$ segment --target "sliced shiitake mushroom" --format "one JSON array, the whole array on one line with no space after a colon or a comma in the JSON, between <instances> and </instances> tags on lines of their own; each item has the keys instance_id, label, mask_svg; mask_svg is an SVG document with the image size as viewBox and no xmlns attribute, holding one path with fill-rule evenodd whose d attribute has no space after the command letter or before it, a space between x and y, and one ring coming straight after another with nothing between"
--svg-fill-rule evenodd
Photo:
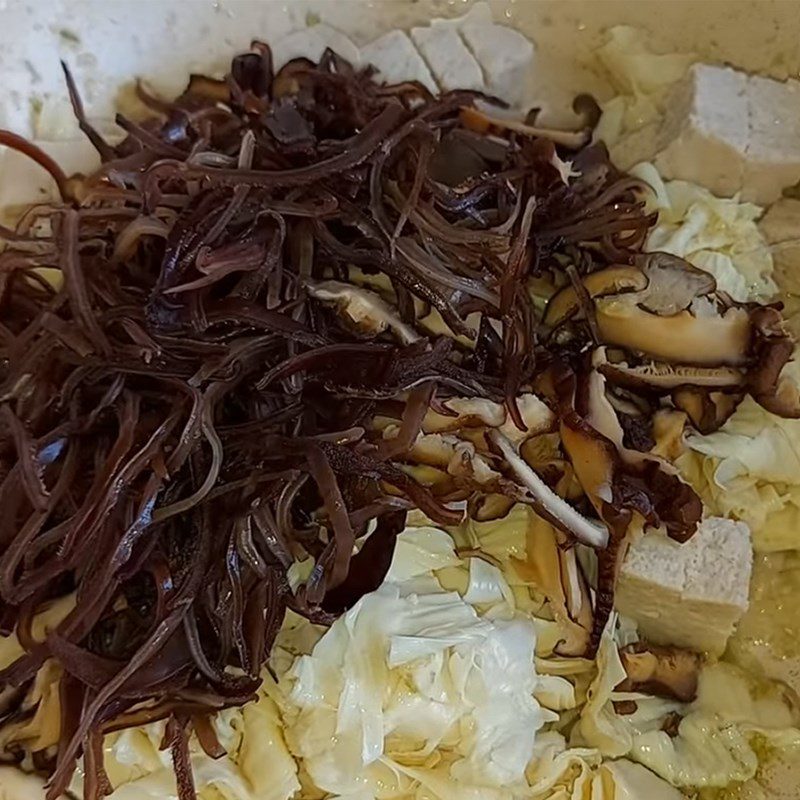
<instances>
[{"instance_id":1,"label":"sliced shiitake mushroom","mask_svg":"<svg viewBox=\"0 0 800 800\"><path fill-rule=\"evenodd\" d=\"M751 327L749 315L744 308L731 308L718 315L697 317L687 310L667 317L651 313L628 301L623 295L596 300L596 321L602 342L623 347L630 351L668 362L709 366L729 365L736 366L746 363L751 339Z\"/></svg>"},{"instance_id":2,"label":"sliced shiitake mushroom","mask_svg":"<svg viewBox=\"0 0 800 800\"><path fill-rule=\"evenodd\" d=\"M621 265L611 267L586 275L581 281L591 299L616 294L627 291L638 291L647 287L647 278L641 270L632 266ZM555 328L576 315L580 309L580 302L576 289L571 285L567 285L557 292L548 303L542 323L549 328Z\"/></svg>"},{"instance_id":3,"label":"sliced shiitake mushroom","mask_svg":"<svg viewBox=\"0 0 800 800\"><path fill-rule=\"evenodd\" d=\"M711 273L698 269L683 259L665 252L655 252L636 256L635 263L647 277L647 286L643 291L637 294L635 300L636 304L648 311L662 315L673 315L688 309L696 298L708 295L716 291L716 281Z\"/></svg>"},{"instance_id":4,"label":"sliced shiitake mushroom","mask_svg":"<svg viewBox=\"0 0 800 800\"><path fill-rule=\"evenodd\" d=\"M681 258L667 253L650 253L636 257L635 265L615 266L584 276L582 282L594 306L594 325L602 343L619 346L629 351L672 363L715 366L744 364L748 359L752 328L750 316L745 308L733 307L717 308L715 279L711 274L696 268ZM551 329L580 314L581 299L573 285L562 289L549 301L543 321Z\"/></svg>"},{"instance_id":5,"label":"sliced shiitake mushroom","mask_svg":"<svg viewBox=\"0 0 800 800\"><path fill-rule=\"evenodd\" d=\"M438 433L480 427L499 428L514 441L525 439L551 429L554 424L554 414L536 395L528 393L520 395L517 399L517 406L526 429L522 431L514 425L503 405L484 398L451 398L443 402L443 409L452 413L448 414L440 413L432 409L427 412L422 424L423 431L427 433Z\"/></svg>"},{"instance_id":6,"label":"sliced shiitake mushroom","mask_svg":"<svg viewBox=\"0 0 800 800\"><path fill-rule=\"evenodd\" d=\"M655 440L655 445L652 449L653 454L661 457L672 463L684 452L684 432L687 420L687 413L678 410L666 408L658 411L654 414L652 429Z\"/></svg>"},{"instance_id":7,"label":"sliced shiitake mushroom","mask_svg":"<svg viewBox=\"0 0 800 800\"><path fill-rule=\"evenodd\" d=\"M707 389L732 389L745 384L745 374L743 370L724 366L716 367L701 367L650 362L641 365L631 366L624 362L619 364L605 363L599 367L600 372L612 384L636 391L658 394L668 394L675 389L687 385Z\"/></svg>"},{"instance_id":8,"label":"sliced shiitake mushroom","mask_svg":"<svg viewBox=\"0 0 800 800\"><path fill-rule=\"evenodd\" d=\"M689 309L695 299L713 293L716 289L715 278L709 273L698 269L679 257L666 253L657 252L637 256L634 265L616 265L585 276L582 281L588 295L592 299L606 296L623 294L626 303L652 313L670 316ZM577 291L571 286L561 290L553 297L548 305L544 320L546 326L555 327L576 314L580 305Z\"/></svg>"},{"instance_id":9,"label":"sliced shiitake mushroom","mask_svg":"<svg viewBox=\"0 0 800 800\"><path fill-rule=\"evenodd\" d=\"M587 144L591 136L591 131L587 129L576 131L553 129L529 125L517 119L494 116L489 115L475 107L463 106L460 112L460 121L465 128L484 134L488 134L496 131L501 133L511 131L526 136L547 139L558 145L572 149L578 149Z\"/></svg>"},{"instance_id":10,"label":"sliced shiitake mushroom","mask_svg":"<svg viewBox=\"0 0 800 800\"><path fill-rule=\"evenodd\" d=\"M709 434L719 429L730 417L743 399L743 392L727 393L707 390L689 386L684 386L673 391L672 400L675 406L686 413L695 428L702 434Z\"/></svg>"},{"instance_id":11,"label":"sliced shiitake mushroom","mask_svg":"<svg viewBox=\"0 0 800 800\"><path fill-rule=\"evenodd\" d=\"M699 674L702 663L702 657L696 653L674 647L660 647L644 643L637 643L621 649L620 654L621 660L627 674L626 680L616 688L620 691L640 691L685 702L692 702L697 694Z\"/></svg>"},{"instance_id":12,"label":"sliced shiitake mushroom","mask_svg":"<svg viewBox=\"0 0 800 800\"><path fill-rule=\"evenodd\" d=\"M778 309L771 307L760 307L752 310L751 317L755 331L753 350L753 357L756 363L748 375L748 389L756 401L769 411L785 418L800 418L800 389L793 380L781 374L793 356L795 345L784 325L784 321Z\"/></svg>"},{"instance_id":13,"label":"sliced shiitake mushroom","mask_svg":"<svg viewBox=\"0 0 800 800\"><path fill-rule=\"evenodd\" d=\"M388 329L404 344L412 344L421 337L414 329L402 321L394 308L389 305L381 296L372 291L335 280L327 280L318 282L308 281L306 287L311 296L321 301L335 306L344 321L361 334L376 336Z\"/></svg>"},{"instance_id":14,"label":"sliced shiitake mushroom","mask_svg":"<svg viewBox=\"0 0 800 800\"><path fill-rule=\"evenodd\" d=\"M607 362L605 347L595 349L589 369L578 379L567 367L553 381L561 400L560 410L562 443L585 493L609 531L609 546L598 553L598 574L593 645L597 644L612 608L616 579L630 540L645 524L656 527L663 525L671 537L682 542L692 535L702 514L702 503L692 489L682 480L673 466L657 455L628 448L624 442L624 431L614 408L607 396L605 379L598 367Z\"/></svg>"}]
</instances>

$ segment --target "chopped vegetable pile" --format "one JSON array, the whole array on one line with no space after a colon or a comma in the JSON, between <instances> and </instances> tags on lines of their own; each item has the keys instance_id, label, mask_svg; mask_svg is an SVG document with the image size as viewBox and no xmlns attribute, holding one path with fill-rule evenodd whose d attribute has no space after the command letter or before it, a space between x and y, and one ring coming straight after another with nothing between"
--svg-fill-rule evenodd
<instances>
[{"instance_id":1,"label":"chopped vegetable pile","mask_svg":"<svg viewBox=\"0 0 800 800\"><path fill-rule=\"evenodd\" d=\"M40 753L34 764L50 778L50 800L64 792L82 755L89 799L111 793L101 758L104 733L167 718L164 746L171 749L182 800L194 797L187 736L193 730L209 755L221 750L207 715L252 699L286 608L325 624L382 583L408 509L417 507L441 526L502 515L515 502L526 503L558 530L562 549L580 541L598 550L600 568L593 619L582 613L576 655L596 649L612 607L615 573L632 532L660 526L680 542L691 536L703 511L699 497L653 449L655 416L685 413L699 432L717 430L747 394L773 412L797 417L798 393L780 374L793 349L777 307L737 302L718 289L713 276L670 254L641 252L656 217L645 210L646 183L615 170L603 145L585 145L589 132L550 131L505 118L500 102L471 91L433 96L416 82L384 87L328 50L318 64L298 58L274 73L269 48L259 42L234 60L224 81L194 75L184 93L171 103L138 89L152 116L140 122L117 117L126 139L112 147L85 120L77 88L66 71L74 113L103 160L97 173L68 177L37 147L5 131L0 140L50 170L63 200L27 209L14 229L0 229L7 244L0 256L0 592L3 633L17 636L25 653L1 672L3 722L33 713L20 702L47 658L61 665L60 738L55 759ZM43 605L69 597L66 615L43 641L32 636L32 620ZM309 579L293 589L286 572L310 556L316 563ZM576 563L576 585L586 594L586 583ZM660 682L656 666L640 682Z\"/></svg>"}]
</instances>

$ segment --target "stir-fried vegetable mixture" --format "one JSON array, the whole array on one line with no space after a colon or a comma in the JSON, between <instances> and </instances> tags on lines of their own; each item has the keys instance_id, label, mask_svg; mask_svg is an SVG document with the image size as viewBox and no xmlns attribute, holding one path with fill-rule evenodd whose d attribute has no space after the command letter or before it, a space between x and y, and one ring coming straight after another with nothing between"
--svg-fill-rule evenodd
<instances>
[{"instance_id":1,"label":"stir-fried vegetable mixture","mask_svg":"<svg viewBox=\"0 0 800 800\"><path fill-rule=\"evenodd\" d=\"M740 303L718 290L713 277L673 255L641 253L655 216L645 212L646 184L613 168L602 145L586 145L587 132L553 132L506 120L499 102L470 91L433 96L416 82L385 87L328 51L317 64L298 58L274 73L269 48L259 43L234 59L225 81L193 76L185 92L171 103L138 90L152 114L143 122L117 117L126 139L112 147L85 120L77 88L66 72L74 112L103 160L94 175L68 177L37 147L3 131L0 142L36 159L58 183L62 202L30 207L13 229L0 229L7 246L0 255L0 606L3 633L15 632L25 652L0 674L3 722L33 713L20 702L48 658L60 664L60 739L55 757L33 754L54 799L67 788L79 757L84 757L86 797L98 799L111 791L101 760L104 733L167 718L164 746L171 748L181 799L194 797L187 739L192 730L208 754L220 752L208 714L252 699L286 608L326 623L382 582L408 509L418 508L441 525L502 515L515 502L527 503L558 530L562 550L579 541L597 549L600 564L595 610L572 621L584 633L570 644L576 655L596 649L612 606L615 574L629 535L645 526L664 529L679 542L691 536L703 510L697 495L652 448L654 417L683 410L703 433L718 428L747 393L772 411L795 416L798 397L779 377L792 349L777 307ZM56 599L65 604L63 617L43 641L33 636L33 616ZM286 571L309 556L315 565L309 579L292 589ZM586 581L574 558L571 588L586 593Z\"/></svg>"}]
</instances>

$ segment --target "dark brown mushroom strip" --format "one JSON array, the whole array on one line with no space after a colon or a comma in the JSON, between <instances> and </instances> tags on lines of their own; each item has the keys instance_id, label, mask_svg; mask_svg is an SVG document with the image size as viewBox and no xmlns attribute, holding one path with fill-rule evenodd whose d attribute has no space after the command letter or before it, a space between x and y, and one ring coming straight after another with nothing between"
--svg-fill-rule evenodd
<instances>
[{"instance_id":1,"label":"dark brown mushroom strip","mask_svg":"<svg viewBox=\"0 0 800 800\"><path fill-rule=\"evenodd\" d=\"M138 92L156 118L122 122L129 136L111 149L87 123L72 76L67 86L77 118L105 162L91 177L71 179L40 149L12 134L0 133L0 141L35 160L55 178L63 200L28 209L15 229L0 229L5 248L0 256L0 588L3 634L15 631L26 652L0 672L10 720L40 667L50 658L61 666L60 737L53 759L37 761L48 771L50 800L65 793L81 754L86 756L88 800L98 800L108 789L99 742L103 733L166 719L181 800L194 800L188 742L192 728L211 757L221 755L208 715L252 700L287 607L325 625L383 580L408 509L417 507L440 525L459 524L466 508L490 518L523 501L560 532L550 537L568 634L558 652L581 654L611 608L615 571L634 514L680 539L691 534L697 499L657 457L627 447L617 415L629 409L644 425L679 380L709 393L750 391L763 405L790 411L793 398L780 374L790 345L777 309L735 306L713 292L710 278L669 257L640 255L654 217L643 208L640 182L615 170L601 144L583 147L589 132L549 131L475 111L476 92L451 92L436 98L417 85L381 86L328 50L317 63L295 58L274 74L268 46L256 42L221 81L197 75L174 101ZM584 380L591 335L623 350L606 359L617 405L558 395L556 365ZM442 418L434 467L444 481L428 487L416 479L414 456L427 448L429 409ZM601 578L594 605L571 546L579 540L599 550ZM556 408L566 452L539 464L524 439L553 429ZM43 642L32 638L33 619L43 604L69 598L70 610ZM543 322L525 287L532 279L557 289ZM310 580L292 592L286 576L295 559L315 560ZM654 377L642 365L642 353L670 365L681 378ZM555 143L570 148L575 173L564 183ZM374 518L376 529L356 555L353 545ZM384 439L378 421L389 417L400 435ZM480 406L475 413L455 413L459 401ZM383 321L353 325L378 309Z\"/></svg>"}]
</instances>

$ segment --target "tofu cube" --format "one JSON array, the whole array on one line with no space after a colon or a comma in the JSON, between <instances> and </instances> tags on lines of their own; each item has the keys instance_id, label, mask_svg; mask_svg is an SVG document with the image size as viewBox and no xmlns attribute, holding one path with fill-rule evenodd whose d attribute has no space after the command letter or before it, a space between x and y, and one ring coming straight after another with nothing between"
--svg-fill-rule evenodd
<instances>
[{"instance_id":1,"label":"tofu cube","mask_svg":"<svg viewBox=\"0 0 800 800\"><path fill-rule=\"evenodd\" d=\"M411 38L428 65L441 90L446 91L457 89L480 89L484 87L483 75L480 64L470 52L453 23L435 19L429 26L411 28Z\"/></svg>"},{"instance_id":2,"label":"tofu cube","mask_svg":"<svg viewBox=\"0 0 800 800\"><path fill-rule=\"evenodd\" d=\"M377 79L391 84L414 80L421 83L434 93L438 91L437 85L425 61L406 33L395 29L361 48L360 57L363 66L371 65L378 70Z\"/></svg>"},{"instance_id":3,"label":"tofu cube","mask_svg":"<svg viewBox=\"0 0 800 800\"><path fill-rule=\"evenodd\" d=\"M659 533L646 534L631 546L621 569L616 592L616 608L624 615L636 621L641 637L657 644L670 644L718 656L723 653L736 625L748 607L748 594L752 563L752 550L749 527L745 524L721 518L706 518L688 543L679 544Z\"/></svg>"},{"instance_id":4,"label":"tofu cube","mask_svg":"<svg viewBox=\"0 0 800 800\"><path fill-rule=\"evenodd\" d=\"M642 160L652 160L663 177L700 183L716 194L725 196L735 194L741 187L748 136L747 84L745 75L732 69L697 64L691 67L685 79L674 86L666 105L665 119L647 126L620 141L611 151L612 159L625 170Z\"/></svg>"},{"instance_id":5,"label":"tofu cube","mask_svg":"<svg viewBox=\"0 0 800 800\"><path fill-rule=\"evenodd\" d=\"M758 76L750 76L748 80L749 138L743 180L743 198L766 204L780 198L782 188L793 185L800 179L800 82L793 80L783 82Z\"/></svg>"},{"instance_id":6,"label":"tofu cube","mask_svg":"<svg viewBox=\"0 0 800 800\"><path fill-rule=\"evenodd\" d=\"M475 11L466 16L460 26L459 30L467 46L482 68L486 91L503 99L513 105L523 104L529 94L535 50L533 43L519 32L509 27L492 23L491 14L487 5L475 6ZM485 9L485 13L480 13L480 9Z\"/></svg>"},{"instance_id":7,"label":"tofu cube","mask_svg":"<svg viewBox=\"0 0 800 800\"><path fill-rule=\"evenodd\" d=\"M643 160L653 161L661 174L667 179L679 179L701 184L718 196L730 196L740 192L743 199L767 205L780 197L782 189L800 180L800 83L793 81L784 82L747 74L727 67L695 64L688 71L686 77L673 88L666 102L664 119L651 123L625 137L611 149L612 159L624 170Z\"/></svg>"}]
</instances>

